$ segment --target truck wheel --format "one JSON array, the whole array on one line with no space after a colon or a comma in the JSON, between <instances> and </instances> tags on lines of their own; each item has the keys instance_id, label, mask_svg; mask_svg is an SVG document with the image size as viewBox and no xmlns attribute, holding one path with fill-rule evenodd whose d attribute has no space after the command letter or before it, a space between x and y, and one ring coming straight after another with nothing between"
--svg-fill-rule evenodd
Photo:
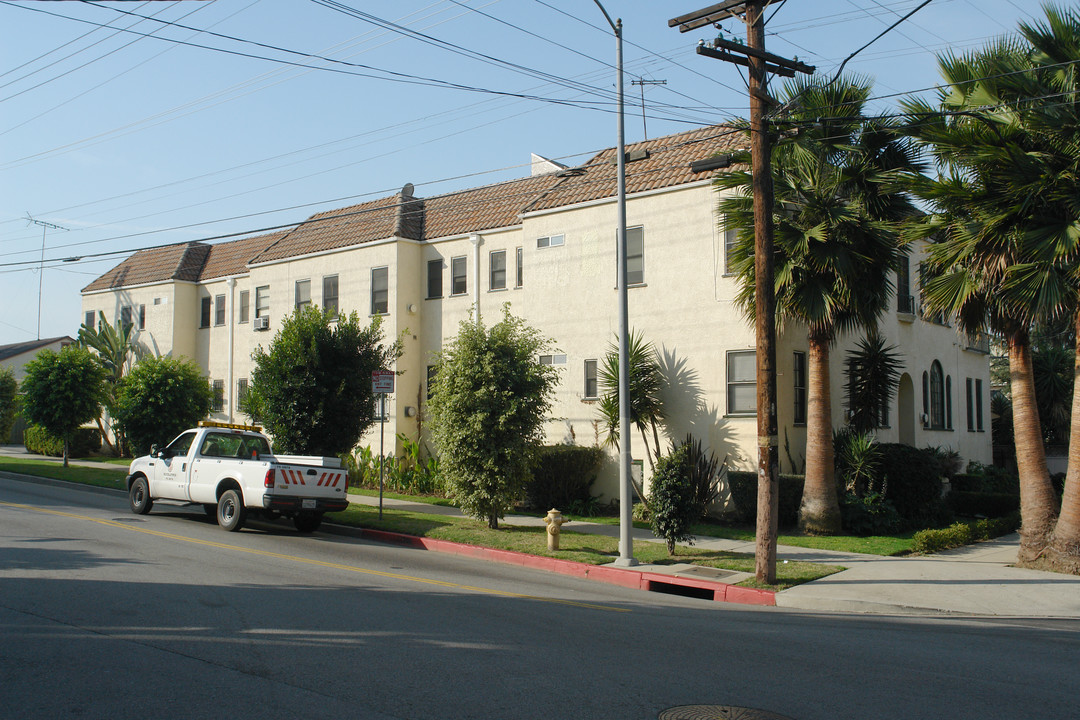
<instances>
[{"instance_id":1,"label":"truck wheel","mask_svg":"<svg viewBox=\"0 0 1080 720\"><path fill-rule=\"evenodd\" d=\"M312 533L320 527L322 520L322 514L316 514L299 514L294 517L294 524L297 530L302 533Z\"/></svg>"},{"instance_id":2,"label":"truck wheel","mask_svg":"<svg viewBox=\"0 0 1080 720\"><path fill-rule=\"evenodd\" d=\"M147 480L140 476L134 480L129 491L129 504L132 512L139 515L144 515L149 513L152 508L153 504L149 491Z\"/></svg>"},{"instance_id":3,"label":"truck wheel","mask_svg":"<svg viewBox=\"0 0 1080 720\"><path fill-rule=\"evenodd\" d=\"M244 523L246 512L239 493L235 490L228 490L220 497L217 507L217 520L220 527L229 532L234 532L240 530Z\"/></svg>"}]
</instances>

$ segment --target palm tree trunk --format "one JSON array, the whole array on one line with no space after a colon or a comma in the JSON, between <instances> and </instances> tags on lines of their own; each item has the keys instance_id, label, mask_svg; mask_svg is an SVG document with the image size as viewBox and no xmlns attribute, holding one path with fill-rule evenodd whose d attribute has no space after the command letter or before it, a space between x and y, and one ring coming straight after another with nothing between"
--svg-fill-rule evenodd
<instances>
[{"instance_id":1,"label":"palm tree trunk","mask_svg":"<svg viewBox=\"0 0 1080 720\"><path fill-rule=\"evenodd\" d=\"M1025 328L1008 335L1010 382L1013 404L1014 439L1020 484L1022 525L1020 529L1021 542L1018 558L1019 563L1030 563L1040 557L1045 549L1057 515L1057 500L1049 477L1035 396L1029 335Z\"/></svg>"},{"instance_id":2,"label":"palm tree trunk","mask_svg":"<svg viewBox=\"0 0 1080 720\"><path fill-rule=\"evenodd\" d=\"M829 339L811 335L809 343L807 400L808 404L805 482L799 514L799 527L801 531L813 534L837 534L841 528L841 519L835 479L834 457L831 416L831 394L829 370Z\"/></svg>"},{"instance_id":3,"label":"palm tree trunk","mask_svg":"<svg viewBox=\"0 0 1080 720\"><path fill-rule=\"evenodd\" d=\"M1077 352L1074 362L1074 382L1069 447L1069 459L1060 516L1051 536L1046 555L1050 565L1056 571L1080 574L1080 352ZM1076 318L1076 328L1080 332L1080 312Z\"/></svg>"},{"instance_id":4,"label":"palm tree trunk","mask_svg":"<svg viewBox=\"0 0 1080 720\"><path fill-rule=\"evenodd\" d=\"M96 420L100 435L103 441L108 447L111 455L119 455L117 454L113 445L109 439L100 416L100 414L96 419Z\"/></svg>"}]
</instances>

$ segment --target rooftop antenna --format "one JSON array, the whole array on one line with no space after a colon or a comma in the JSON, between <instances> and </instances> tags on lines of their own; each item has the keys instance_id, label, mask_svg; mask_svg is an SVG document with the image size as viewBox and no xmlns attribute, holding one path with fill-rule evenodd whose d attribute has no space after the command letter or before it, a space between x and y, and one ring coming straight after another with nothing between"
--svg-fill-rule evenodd
<instances>
[{"instance_id":1,"label":"rooftop antenna","mask_svg":"<svg viewBox=\"0 0 1080 720\"><path fill-rule=\"evenodd\" d=\"M667 80L651 80L642 79L638 80L632 80L631 85L641 86L641 102L643 125L644 135L644 139L648 140L647 132L645 108L644 89L645 85L667 85Z\"/></svg>"},{"instance_id":2,"label":"rooftop antenna","mask_svg":"<svg viewBox=\"0 0 1080 720\"><path fill-rule=\"evenodd\" d=\"M37 318L37 340L41 339L40 327L41 315L42 290L43 270L46 239L46 234L48 229L68 231L68 228L55 224L35 219L27 212L27 216L28 224L38 225L43 228L43 234L41 254L41 258L39 266L39 288Z\"/></svg>"}]
</instances>

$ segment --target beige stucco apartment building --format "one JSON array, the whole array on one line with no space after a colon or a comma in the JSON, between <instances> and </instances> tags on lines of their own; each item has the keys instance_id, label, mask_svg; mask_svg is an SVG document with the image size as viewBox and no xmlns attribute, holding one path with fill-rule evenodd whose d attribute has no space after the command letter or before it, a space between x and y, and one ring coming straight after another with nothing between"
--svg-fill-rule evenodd
<instances>
[{"instance_id":1,"label":"beige stucco apartment building","mask_svg":"<svg viewBox=\"0 0 1080 720\"><path fill-rule=\"evenodd\" d=\"M533 176L429 198L416 197L410 184L393 196L312 216L290 230L217 244L193 242L139 251L82 290L86 322L98 315L135 325L138 341L156 353L194 358L218 393L217 419L242 421L236 402L248 384L252 350L271 341L283 318L305 303L382 318L385 338L405 340L385 429L387 439L399 432L415 437L426 408L428 370L434 354L472 312L496 323L504 305L555 341L557 350L537 360L560 367L561 381L547 432L548 441L590 444L604 439L597 404L597 368L614 339L617 326L615 152L610 148L575 169L535 159ZM733 150L742 138L721 125L637 143L627 148L628 293L630 325L658 348L667 380L668 437L693 435L738 467L751 468L755 461L754 328L734 305L736 279L726 272L726 233L711 180L714 170L697 172L691 163ZM880 330L903 353L904 373L881 441L950 447L968 460L991 462L989 365L986 348L976 348L953 328L920 315L915 272L898 279L898 295ZM788 326L777 342L781 460L784 471L801 470L805 444L806 340L804 329ZM834 425L844 424L845 355L859 337L844 338L832 352ZM594 491L617 497L614 461ZM633 457L643 458L643 447L632 443ZM363 443L378 442L377 428Z\"/></svg>"}]
</instances>

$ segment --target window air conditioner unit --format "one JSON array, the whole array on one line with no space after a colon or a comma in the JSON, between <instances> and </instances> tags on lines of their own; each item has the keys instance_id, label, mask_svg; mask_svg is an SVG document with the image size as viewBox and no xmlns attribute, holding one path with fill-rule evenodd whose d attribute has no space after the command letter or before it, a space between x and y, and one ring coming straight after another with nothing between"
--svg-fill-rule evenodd
<instances>
[{"instance_id":1,"label":"window air conditioner unit","mask_svg":"<svg viewBox=\"0 0 1080 720\"><path fill-rule=\"evenodd\" d=\"M253 329L256 331L265 331L269 329L269 316L263 316L261 317L257 317L253 319Z\"/></svg>"}]
</instances>

